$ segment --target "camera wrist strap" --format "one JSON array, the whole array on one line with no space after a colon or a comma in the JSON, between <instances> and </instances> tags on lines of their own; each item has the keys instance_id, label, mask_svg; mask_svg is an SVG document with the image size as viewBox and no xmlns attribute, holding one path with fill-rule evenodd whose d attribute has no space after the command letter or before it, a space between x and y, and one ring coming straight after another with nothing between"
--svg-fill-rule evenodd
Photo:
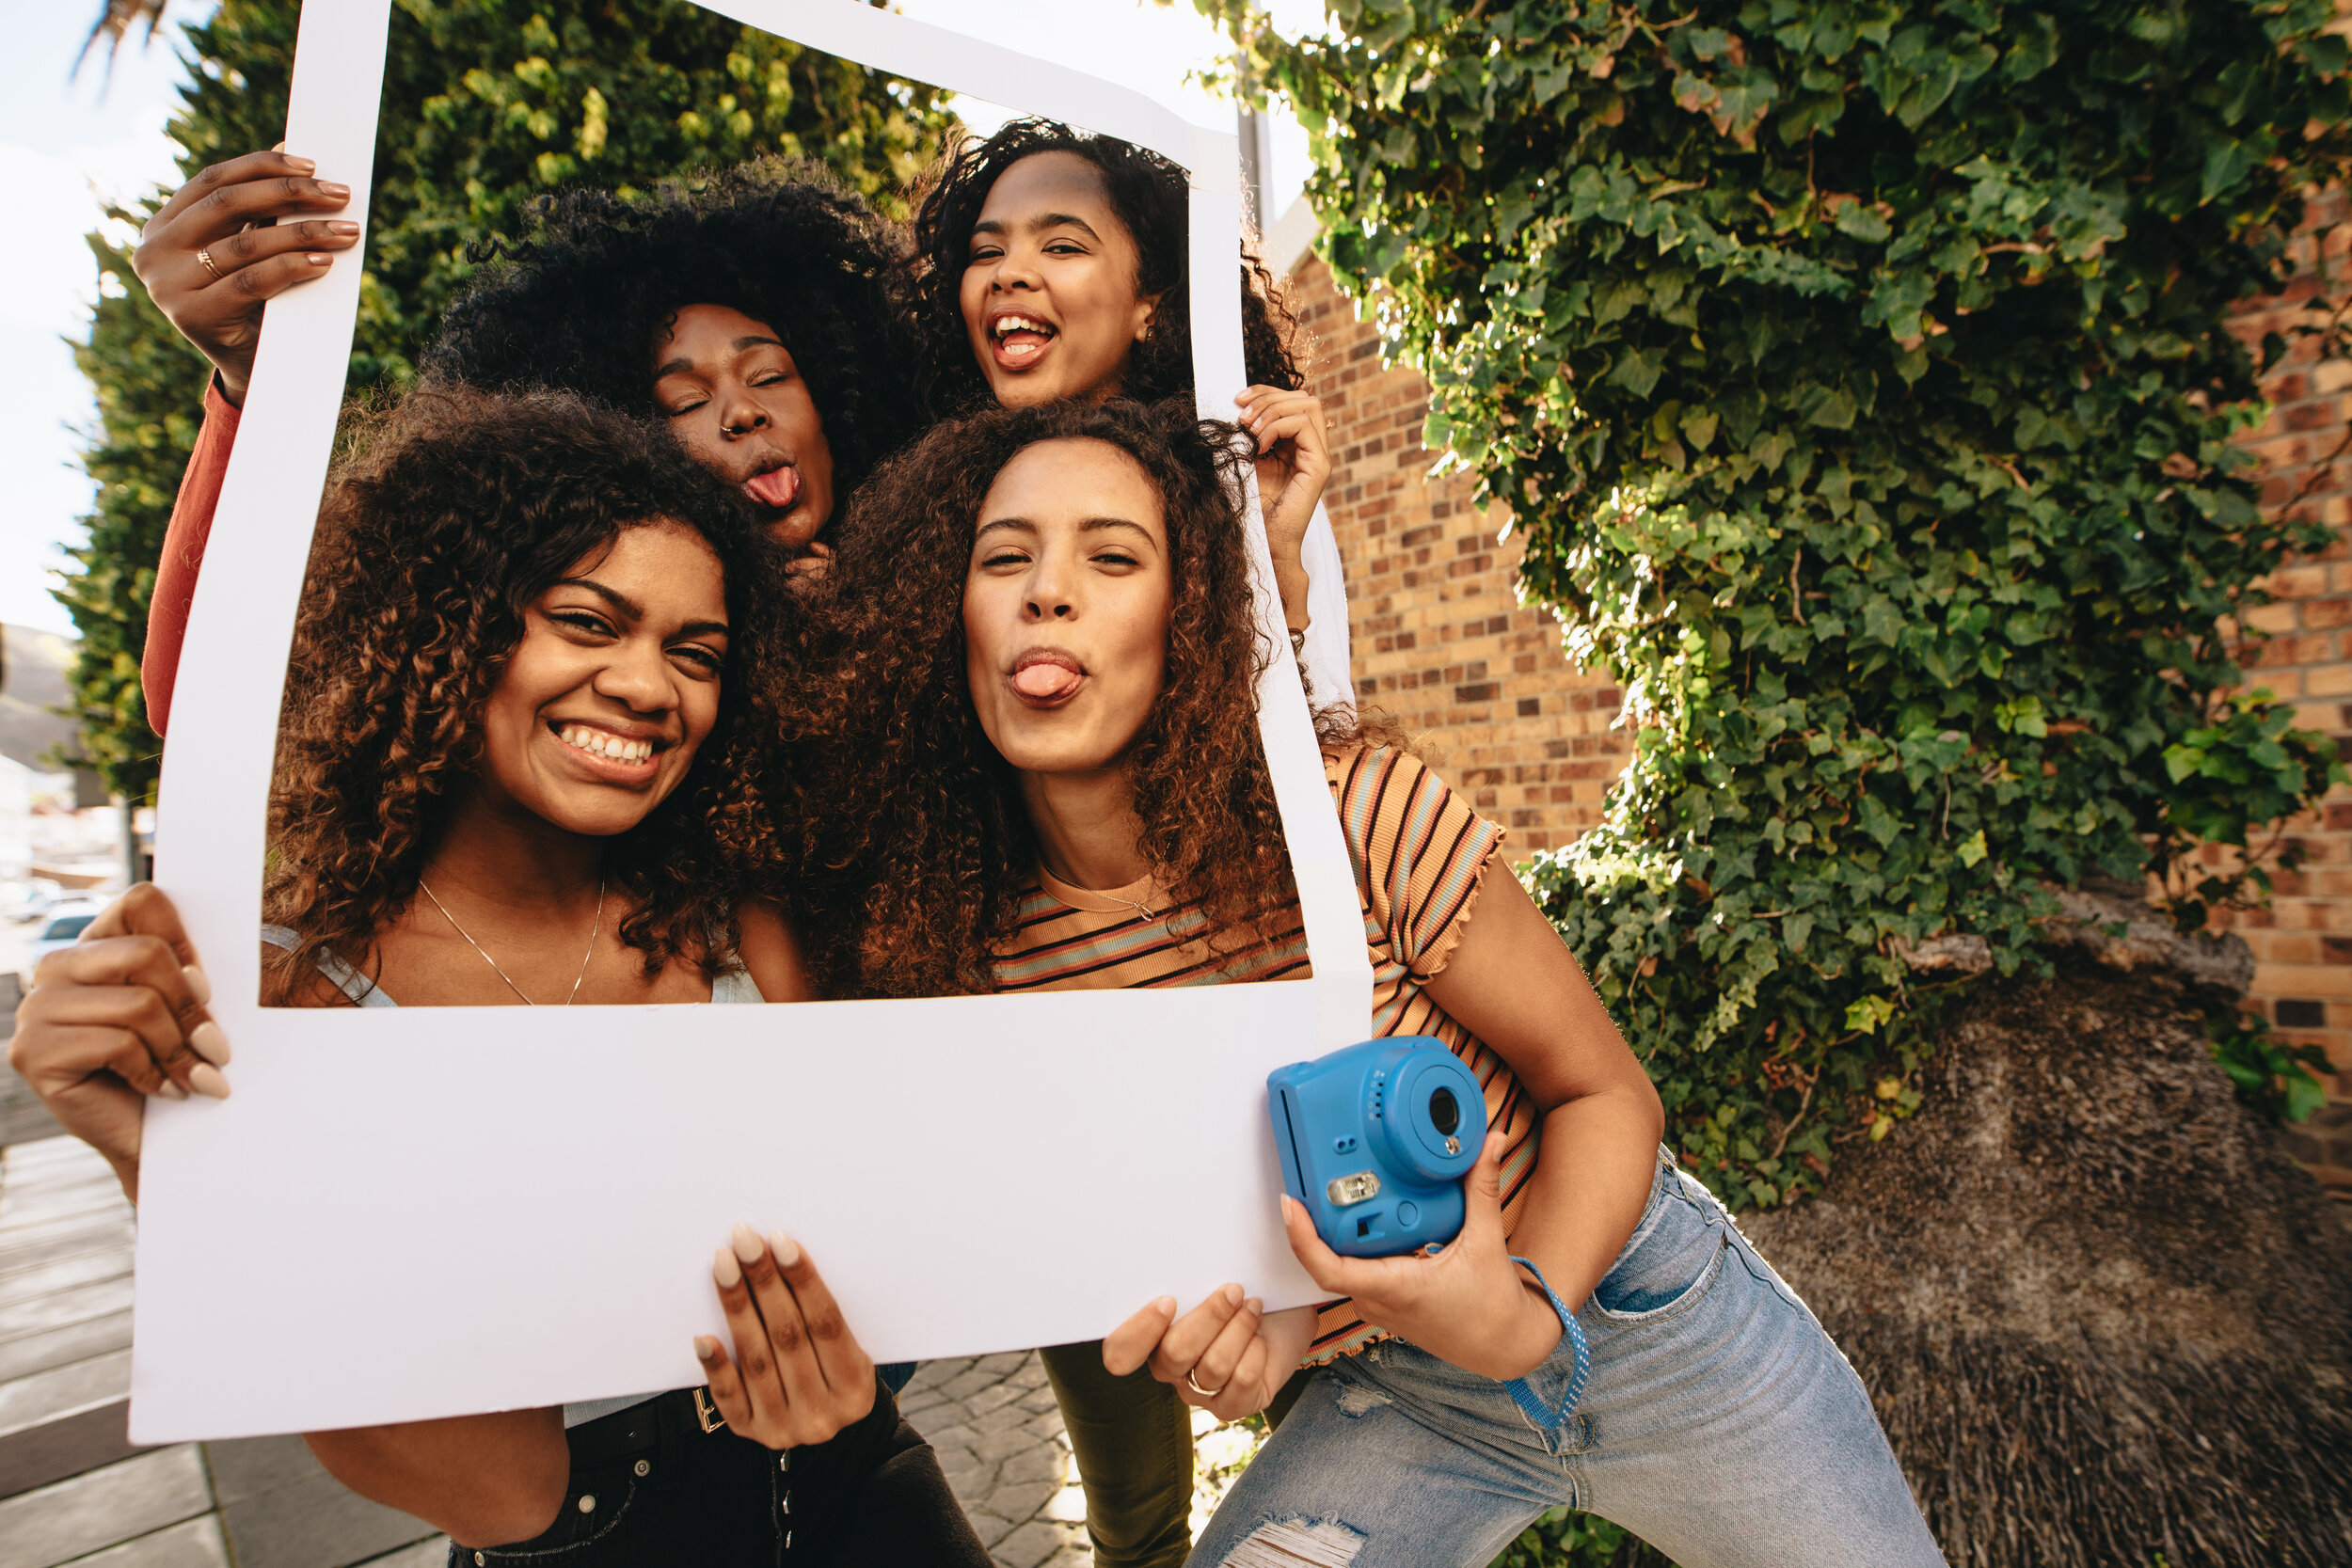
<instances>
[{"instance_id":1,"label":"camera wrist strap","mask_svg":"<svg viewBox=\"0 0 2352 1568\"><path fill-rule=\"evenodd\" d=\"M1580 1402L1589 1376L1589 1345L1585 1335L1572 1311L1552 1290L1540 1269L1527 1258L1513 1256L1510 1260L1532 1275L1562 1323L1563 1335L1573 1348L1574 1370L1557 1411L1549 1410L1536 1397L1524 1377L1508 1381L1506 1387L1516 1404L1543 1433L1556 1432Z\"/></svg>"}]
</instances>

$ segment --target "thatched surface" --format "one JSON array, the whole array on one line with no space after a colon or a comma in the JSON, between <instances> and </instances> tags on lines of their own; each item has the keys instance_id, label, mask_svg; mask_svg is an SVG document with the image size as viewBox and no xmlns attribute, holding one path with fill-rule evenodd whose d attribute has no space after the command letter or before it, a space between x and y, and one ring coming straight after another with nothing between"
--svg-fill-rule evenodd
<instances>
[{"instance_id":1,"label":"thatched surface","mask_svg":"<svg viewBox=\"0 0 2352 1568\"><path fill-rule=\"evenodd\" d=\"M1954 1009L1925 1079L1921 1111L1882 1144L1848 1147L1824 1194L1788 1212L1742 1215L1743 1228L1814 1307L1862 1374L1928 1517L1954 1567L2123 1568L2352 1563L2352 1235L2312 1179L2280 1151L2278 1132L2244 1107L2206 1050L2185 968L2149 962L2127 974L2069 951L2055 981L1986 981Z\"/></svg>"}]
</instances>

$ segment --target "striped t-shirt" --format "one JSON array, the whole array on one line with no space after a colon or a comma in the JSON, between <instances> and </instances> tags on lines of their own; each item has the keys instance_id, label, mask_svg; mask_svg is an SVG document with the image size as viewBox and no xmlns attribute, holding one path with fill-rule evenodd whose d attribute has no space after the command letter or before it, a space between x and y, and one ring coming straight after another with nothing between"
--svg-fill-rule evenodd
<instances>
[{"instance_id":1,"label":"striped t-shirt","mask_svg":"<svg viewBox=\"0 0 2352 1568\"><path fill-rule=\"evenodd\" d=\"M1483 1085L1489 1128L1507 1134L1502 1179L1506 1235L1513 1227L1536 1158L1540 1122L1534 1104L1499 1056L1443 1010L1424 989L1449 960L1475 904L1488 863L1504 839L1504 829L1481 817L1417 759L1389 748L1356 749L1326 757L1327 775L1356 874L1374 979L1372 1033L1378 1037L1425 1034L1444 1041ZM1248 941L1213 952L1197 909L1168 906L1164 893L1150 879L1110 892L1077 890L1041 871L1021 900L1017 931L998 952L994 968L1000 991L1137 988L1306 978L1310 973L1301 917L1294 902ZM1307 1362L1319 1365L1389 1337L1361 1322L1344 1298L1323 1306Z\"/></svg>"}]
</instances>

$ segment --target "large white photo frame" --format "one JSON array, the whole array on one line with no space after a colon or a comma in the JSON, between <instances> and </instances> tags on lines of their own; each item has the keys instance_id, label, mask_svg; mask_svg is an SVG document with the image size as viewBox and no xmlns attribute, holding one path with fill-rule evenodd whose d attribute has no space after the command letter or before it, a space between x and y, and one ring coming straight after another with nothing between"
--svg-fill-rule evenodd
<instances>
[{"instance_id":1,"label":"large white photo frame","mask_svg":"<svg viewBox=\"0 0 2352 1568\"><path fill-rule=\"evenodd\" d=\"M131 1435L143 1444L344 1426L596 1399L700 1383L691 1335L723 1331L707 1273L711 1251L738 1220L789 1229L815 1258L877 1361L975 1354L1094 1338L1163 1291L1189 1306L1227 1279L1243 1279L1274 1308L1315 1299L1281 1238L1263 1078L1274 1067L1351 1043L1367 1033L1370 981L1353 879L1295 673L1278 657L1261 688L1261 723L1314 959L1311 983L750 1007L276 1009L257 1006L265 810L283 672L345 377L362 268L357 256L272 305L188 629L159 800L158 868L215 979L214 1012L237 1051L230 1101L151 1102L143 1148ZM848 60L1150 147L1191 171L1191 320L1202 414L1230 418L1244 380L1234 246L1240 230L1237 142L1130 89L850 0L723 0L706 8ZM365 222L390 0L307 0L297 40L287 143L356 192L351 217ZM1287 646L1261 528L1253 530L1260 622L1277 649Z\"/></svg>"}]
</instances>

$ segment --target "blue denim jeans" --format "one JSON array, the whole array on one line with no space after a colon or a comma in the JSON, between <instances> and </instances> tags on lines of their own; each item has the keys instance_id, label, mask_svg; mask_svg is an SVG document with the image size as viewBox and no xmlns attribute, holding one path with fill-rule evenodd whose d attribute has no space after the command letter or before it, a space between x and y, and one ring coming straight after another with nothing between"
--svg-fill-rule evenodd
<instances>
[{"instance_id":1,"label":"blue denim jeans","mask_svg":"<svg viewBox=\"0 0 2352 1568\"><path fill-rule=\"evenodd\" d=\"M1613 1266L1577 1314L1590 1343L1589 1383L1573 1411L1548 1427L1524 1406L1559 1411L1575 1369L1568 1337L1523 1383L1533 1401L1393 1338L1322 1370L1222 1502L1188 1560L1199 1568L1256 1568L1302 1560L1333 1568L1481 1568L1542 1513L1565 1505L1628 1527L1684 1568L1926 1568L1944 1564L1856 1374L1811 1312L1756 1253L1702 1185L1662 1159L1645 1214Z\"/></svg>"}]
</instances>

